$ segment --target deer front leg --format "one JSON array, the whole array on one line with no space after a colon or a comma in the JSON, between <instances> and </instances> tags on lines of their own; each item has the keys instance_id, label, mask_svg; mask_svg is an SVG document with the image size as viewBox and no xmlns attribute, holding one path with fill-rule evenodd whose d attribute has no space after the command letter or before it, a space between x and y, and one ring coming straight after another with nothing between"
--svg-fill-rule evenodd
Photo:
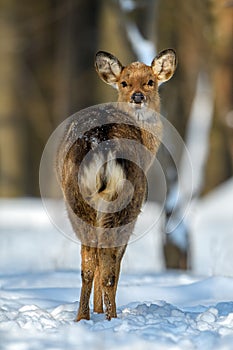
<instances>
[{"instance_id":1,"label":"deer front leg","mask_svg":"<svg viewBox=\"0 0 233 350\"><path fill-rule=\"evenodd\" d=\"M76 321L78 321L82 319L86 319L89 320L90 316L89 301L92 288L92 286L96 265L96 248L86 246L82 245L81 250L82 265L81 268L82 286L81 290L80 303Z\"/></svg>"},{"instance_id":2,"label":"deer front leg","mask_svg":"<svg viewBox=\"0 0 233 350\"><path fill-rule=\"evenodd\" d=\"M125 251L125 247L118 247L114 248L102 248L98 250L100 271L101 273L102 291L104 299L106 318L110 320L117 317L116 308L116 302L115 302L117 286L119 277L121 260Z\"/></svg>"}]
</instances>

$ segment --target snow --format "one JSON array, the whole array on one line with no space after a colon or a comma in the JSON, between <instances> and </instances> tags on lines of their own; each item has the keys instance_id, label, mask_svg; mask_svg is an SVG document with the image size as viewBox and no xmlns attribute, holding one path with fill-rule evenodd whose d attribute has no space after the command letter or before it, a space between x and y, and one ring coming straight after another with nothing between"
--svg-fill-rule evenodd
<instances>
[{"instance_id":1,"label":"snow","mask_svg":"<svg viewBox=\"0 0 233 350\"><path fill-rule=\"evenodd\" d=\"M196 204L193 209L194 217L192 221L192 229L193 233L192 238L192 247L193 253L192 264L196 273L209 274L207 275L218 274L233 277L233 256L232 252L233 242L233 208L232 204L233 194L233 178L221 185L213 192L205 196L201 202Z\"/></svg>"},{"instance_id":2,"label":"snow","mask_svg":"<svg viewBox=\"0 0 233 350\"><path fill-rule=\"evenodd\" d=\"M137 8L136 3L131 0L120 0L119 3L122 12L122 16L124 19L123 24L125 27L125 31L129 41L138 60L146 64L150 65L156 54L155 40L149 40L144 37L143 36L138 26L135 21L131 20L127 14L131 12ZM153 10L153 6L152 4L151 10Z\"/></svg>"},{"instance_id":3,"label":"snow","mask_svg":"<svg viewBox=\"0 0 233 350\"><path fill-rule=\"evenodd\" d=\"M199 196L203 188L205 166L207 160L209 147L209 137L213 114L213 105L214 107L212 86L205 73L201 72L198 77L195 96L193 101L186 133L186 146L192 161L193 175L193 192L195 196ZM182 185L184 188L184 192L187 192L190 185L187 174L186 163L186 159L181 159L181 164L180 169L182 180Z\"/></svg>"},{"instance_id":4,"label":"snow","mask_svg":"<svg viewBox=\"0 0 233 350\"><path fill-rule=\"evenodd\" d=\"M56 350L75 349L134 349L138 350L145 349L233 349L233 285L232 258L233 234L232 209L233 182L230 180L193 207L192 232L192 263L194 268L192 272L164 271L164 264L162 256L162 238L159 233L161 223L158 219L146 235L129 244L123 264L117 295L118 318L107 321L103 315L91 313L91 321L82 320L78 323L74 322L77 310L81 284L80 271L79 245L59 234L46 215L40 201L35 199L7 200L0 200L0 233L1 237L0 254L0 350L31 350L52 349ZM150 216L160 213L158 207L150 202L139 220L136 233L150 221Z\"/></svg>"},{"instance_id":5,"label":"snow","mask_svg":"<svg viewBox=\"0 0 233 350\"><path fill-rule=\"evenodd\" d=\"M111 321L105 320L103 315L91 314L91 321L82 320L79 324L74 322L78 306L77 300L80 289L80 279L78 271L53 271L33 274L1 275L0 280L1 287L0 316L0 327L1 345L4 345L4 349L64 349L68 347L72 349L82 348L101 349L109 348L114 349L151 349L208 349L230 349L230 345L233 340L233 302L229 301L232 297L233 279L222 277L204 278L172 272L165 274L123 274L120 280L118 298L118 318Z\"/></svg>"}]
</instances>

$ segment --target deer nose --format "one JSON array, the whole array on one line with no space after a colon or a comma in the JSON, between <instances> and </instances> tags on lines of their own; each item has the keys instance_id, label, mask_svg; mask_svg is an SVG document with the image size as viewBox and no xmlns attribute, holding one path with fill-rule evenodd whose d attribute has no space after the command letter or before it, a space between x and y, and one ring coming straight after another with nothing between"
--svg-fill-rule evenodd
<instances>
[{"instance_id":1,"label":"deer nose","mask_svg":"<svg viewBox=\"0 0 233 350\"><path fill-rule=\"evenodd\" d=\"M144 99L144 95L140 92L136 92L132 94L131 98L134 103L140 104Z\"/></svg>"}]
</instances>

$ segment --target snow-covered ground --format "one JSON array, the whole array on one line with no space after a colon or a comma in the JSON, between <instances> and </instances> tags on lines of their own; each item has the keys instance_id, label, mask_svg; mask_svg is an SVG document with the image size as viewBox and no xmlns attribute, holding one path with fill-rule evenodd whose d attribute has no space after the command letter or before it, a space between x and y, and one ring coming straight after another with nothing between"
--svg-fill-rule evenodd
<instances>
[{"instance_id":1,"label":"snow-covered ground","mask_svg":"<svg viewBox=\"0 0 233 350\"><path fill-rule=\"evenodd\" d=\"M0 267L0 349L7 350L76 349L143 349L233 349L233 217L232 212L233 182L231 180L194 206L190 215L192 219L192 263L195 270L191 273L169 271L165 273L162 255L162 238L159 233L159 220L144 237L130 244L123 262L123 272L120 279L117 296L118 318L107 322L103 315L91 314L91 321L73 322L77 311L81 283L80 270L79 245L59 234L49 221L39 200L29 199L16 201L8 200L0 200ZM156 206L150 205L138 225L139 231L156 211Z\"/></svg>"},{"instance_id":2,"label":"snow-covered ground","mask_svg":"<svg viewBox=\"0 0 233 350\"><path fill-rule=\"evenodd\" d=\"M118 318L111 321L106 321L103 315L91 314L91 321L82 321L78 324L73 321L77 312L80 283L79 273L70 271L55 271L31 274L2 275L0 279L1 288L0 311L0 327L1 349L33 350L52 349L118 349L233 349L233 304L232 299L233 279L221 277L203 278L182 274L171 273L163 274L123 274L120 281L118 295Z\"/></svg>"}]
</instances>

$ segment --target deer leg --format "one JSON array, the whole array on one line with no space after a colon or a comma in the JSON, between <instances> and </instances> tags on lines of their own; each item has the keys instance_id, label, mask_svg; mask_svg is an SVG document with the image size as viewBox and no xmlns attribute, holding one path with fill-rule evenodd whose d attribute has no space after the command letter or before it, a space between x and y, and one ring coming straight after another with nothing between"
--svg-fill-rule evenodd
<instances>
[{"instance_id":1,"label":"deer leg","mask_svg":"<svg viewBox=\"0 0 233 350\"><path fill-rule=\"evenodd\" d=\"M99 262L97 256L97 264L94 277L94 312L99 313L103 313L103 298L102 289L101 276Z\"/></svg>"},{"instance_id":2,"label":"deer leg","mask_svg":"<svg viewBox=\"0 0 233 350\"><path fill-rule=\"evenodd\" d=\"M76 321L78 321L82 319L86 319L89 320L90 316L89 301L92 288L92 285L95 271L96 267L96 248L90 247L83 245L82 244L81 251L82 263L81 270L82 284L79 309L77 316Z\"/></svg>"},{"instance_id":3,"label":"deer leg","mask_svg":"<svg viewBox=\"0 0 233 350\"><path fill-rule=\"evenodd\" d=\"M119 247L115 248L103 248L99 249L99 261L101 274L102 288L103 295L104 299L106 317L109 321L113 318L117 317L116 308L116 304L115 300L118 280L119 278L121 260L125 251L125 247Z\"/></svg>"},{"instance_id":4,"label":"deer leg","mask_svg":"<svg viewBox=\"0 0 233 350\"><path fill-rule=\"evenodd\" d=\"M116 294L117 288L119 279L121 263L121 261L124 255L127 245L123 246L118 248L118 252L116 268L116 275L115 292L115 296Z\"/></svg>"}]
</instances>

